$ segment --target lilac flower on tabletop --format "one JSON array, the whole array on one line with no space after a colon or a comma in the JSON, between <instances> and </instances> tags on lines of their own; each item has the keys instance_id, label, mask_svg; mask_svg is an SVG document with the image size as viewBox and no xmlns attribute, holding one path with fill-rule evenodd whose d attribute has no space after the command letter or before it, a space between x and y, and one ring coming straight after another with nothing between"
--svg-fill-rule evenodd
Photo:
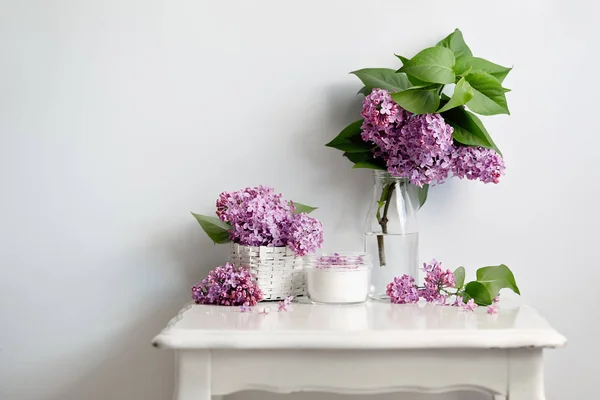
<instances>
[{"instance_id":1,"label":"lilac flower on tabletop","mask_svg":"<svg viewBox=\"0 0 600 400\"><path fill-rule=\"evenodd\" d=\"M289 227L287 242L288 247L298 256L304 256L315 251L320 248L323 242L323 227L321 222L309 216L305 213L302 213L295 215Z\"/></svg>"},{"instance_id":2,"label":"lilac flower on tabletop","mask_svg":"<svg viewBox=\"0 0 600 400\"><path fill-rule=\"evenodd\" d=\"M227 263L223 266L220 266L209 272L208 276L192 287L192 297L196 304L208 304L230 306L253 306L263 298L263 294L249 271L244 268L237 269L233 264Z\"/></svg>"},{"instance_id":3,"label":"lilac flower on tabletop","mask_svg":"<svg viewBox=\"0 0 600 400\"><path fill-rule=\"evenodd\" d=\"M478 306L473 299L471 299L464 303L460 306L463 311L474 311Z\"/></svg>"},{"instance_id":4,"label":"lilac flower on tabletop","mask_svg":"<svg viewBox=\"0 0 600 400\"><path fill-rule=\"evenodd\" d=\"M279 303L278 308L278 312L287 311L288 311L288 307L291 306L294 296L289 296L281 302Z\"/></svg>"},{"instance_id":5,"label":"lilac flower on tabletop","mask_svg":"<svg viewBox=\"0 0 600 400\"><path fill-rule=\"evenodd\" d=\"M498 183L500 178L504 173L505 168L503 158L493 150L481 147L463 146L457 146L453 156L452 169L453 175L462 178L466 178L470 180L479 180L485 183Z\"/></svg>"},{"instance_id":6,"label":"lilac flower on tabletop","mask_svg":"<svg viewBox=\"0 0 600 400\"><path fill-rule=\"evenodd\" d=\"M497 305L494 304L487 307L487 313L490 314L495 315L493 314L498 314L498 310Z\"/></svg>"},{"instance_id":7,"label":"lilac flower on tabletop","mask_svg":"<svg viewBox=\"0 0 600 400\"><path fill-rule=\"evenodd\" d=\"M419 301L419 294L414 278L413 278L405 274L400 277L395 277L393 281L388 284L386 293L390 298L391 302L395 304L404 304L415 303Z\"/></svg>"},{"instance_id":8,"label":"lilac flower on tabletop","mask_svg":"<svg viewBox=\"0 0 600 400\"><path fill-rule=\"evenodd\" d=\"M430 264L424 263L424 267L422 269L426 275L424 288L420 289L419 294L428 302L435 302L445 304L448 293L446 289L454 287L454 274L449 270L443 271L441 267L441 262L437 262L434 258Z\"/></svg>"},{"instance_id":9,"label":"lilac flower on tabletop","mask_svg":"<svg viewBox=\"0 0 600 400\"><path fill-rule=\"evenodd\" d=\"M244 304L239 307L240 308L240 312L251 312L252 310L252 308L246 304Z\"/></svg>"}]
</instances>

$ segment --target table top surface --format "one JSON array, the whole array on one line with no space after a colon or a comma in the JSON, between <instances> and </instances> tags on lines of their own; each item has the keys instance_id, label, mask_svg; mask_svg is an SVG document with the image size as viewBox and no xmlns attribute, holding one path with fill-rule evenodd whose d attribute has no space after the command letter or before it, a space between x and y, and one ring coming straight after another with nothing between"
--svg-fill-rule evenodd
<instances>
[{"instance_id":1,"label":"table top surface","mask_svg":"<svg viewBox=\"0 0 600 400\"><path fill-rule=\"evenodd\" d=\"M319 305L295 303L286 311L278 312L278 303L260 303L248 312L242 312L239 307L209 306L191 304L182 309L153 341L154 346L176 349L423 349L446 348L487 348L560 347L566 344L566 339L556 331L531 307L503 301L499 305L499 313L494 315L486 314L486 307L480 307L473 312L461 310L455 307L426 304L396 305L384 302L368 302L357 305Z\"/></svg>"}]
</instances>

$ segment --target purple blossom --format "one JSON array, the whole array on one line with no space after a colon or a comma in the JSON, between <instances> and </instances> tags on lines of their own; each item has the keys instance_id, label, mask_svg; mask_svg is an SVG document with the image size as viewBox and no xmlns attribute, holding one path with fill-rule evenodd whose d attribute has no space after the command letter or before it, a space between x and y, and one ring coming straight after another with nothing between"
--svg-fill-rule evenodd
<instances>
[{"instance_id":1,"label":"purple blossom","mask_svg":"<svg viewBox=\"0 0 600 400\"><path fill-rule=\"evenodd\" d=\"M239 308L240 308L240 312L251 312L252 310L252 308L246 304L242 304Z\"/></svg>"},{"instance_id":2,"label":"purple blossom","mask_svg":"<svg viewBox=\"0 0 600 400\"><path fill-rule=\"evenodd\" d=\"M419 295L415 281L411 276L405 274L400 277L395 277L393 281L388 284L386 293L390 298L392 303L397 304L417 303L419 299Z\"/></svg>"},{"instance_id":3,"label":"purple blossom","mask_svg":"<svg viewBox=\"0 0 600 400\"><path fill-rule=\"evenodd\" d=\"M323 227L321 222L309 216L305 213L301 213L296 215L295 215L289 227L287 242L288 247L293 251L296 256L304 256L315 251L320 248L323 242Z\"/></svg>"},{"instance_id":4,"label":"purple blossom","mask_svg":"<svg viewBox=\"0 0 600 400\"><path fill-rule=\"evenodd\" d=\"M426 184L443 183L450 173L461 178L497 183L504 172L504 160L495 151L481 147L454 145L452 136L453 128L447 124L440 114L430 114L418 115L412 114L397 105L385 89L373 89L371 93L365 97L361 114L363 118L362 131L362 139L367 142L372 142L376 147L373 151L375 157L381 158L385 161L388 171L391 175L408 179L413 184L420 186Z\"/></svg>"},{"instance_id":5,"label":"purple blossom","mask_svg":"<svg viewBox=\"0 0 600 400\"><path fill-rule=\"evenodd\" d=\"M295 215L295 208L292 202L283 201L281 194L275 193L272 188L261 186L243 189L233 192L222 192L216 204L216 213L220 220L229 223L232 227L229 232L230 239L234 242L247 246L269 246L274 247L289 246L296 256L303 256L320 248L323 241L323 228L320 222L304 213Z\"/></svg>"},{"instance_id":6,"label":"purple blossom","mask_svg":"<svg viewBox=\"0 0 600 400\"><path fill-rule=\"evenodd\" d=\"M493 305L489 305L487 308L487 313L490 314L495 315L493 314L498 314L498 309L496 305L494 303Z\"/></svg>"},{"instance_id":7,"label":"purple blossom","mask_svg":"<svg viewBox=\"0 0 600 400\"><path fill-rule=\"evenodd\" d=\"M452 156L452 169L453 175L461 178L466 178L470 180L479 180L485 183L498 183L500 178L504 173L505 167L503 158L493 150L481 147L465 146L457 146Z\"/></svg>"},{"instance_id":8,"label":"purple blossom","mask_svg":"<svg viewBox=\"0 0 600 400\"><path fill-rule=\"evenodd\" d=\"M442 293L445 289L454 287L454 275L450 270L442 271L441 264L434 259L429 264L425 263L422 269L426 273L424 288L419 290L419 294L428 302L445 304L447 297Z\"/></svg>"},{"instance_id":9,"label":"purple blossom","mask_svg":"<svg viewBox=\"0 0 600 400\"><path fill-rule=\"evenodd\" d=\"M474 299L470 299L465 303L464 303L459 307L464 311L474 311L478 306L474 301Z\"/></svg>"},{"instance_id":10,"label":"purple blossom","mask_svg":"<svg viewBox=\"0 0 600 400\"><path fill-rule=\"evenodd\" d=\"M493 299L493 303L498 303L500 300L500 296L499 294Z\"/></svg>"},{"instance_id":11,"label":"purple blossom","mask_svg":"<svg viewBox=\"0 0 600 400\"><path fill-rule=\"evenodd\" d=\"M292 203L284 201L281 194L275 193L272 188L261 186L243 189L233 192L222 192L216 204L218 217L223 221L231 223L230 238L233 242L248 246L285 246L287 241L287 229L293 218L295 209Z\"/></svg>"},{"instance_id":12,"label":"purple blossom","mask_svg":"<svg viewBox=\"0 0 600 400\"><path fill-rule=\"evenodd\" d=\"M225 265L217 267L209 272L208 276L194 286L192 286L192 297L196 304L207 304L231 306L244 306L248 307L253 306L263 298L263 294L249 271L244 268L237 269L233 264L227 263Z\"/></svg>"},{"instance_id":13,"label":"purple blossom","mask_svg":"<svg viewBox=\"0 0 600 400\"><path fill-rule=\"evenodd\" d=\"M374 156L383 158L386 163L388 170L392 175L409 179L411 183L419 186L432 183L442 183L447 177L451 169L453 145L452 133L454 129L438 114L414 115L399 107L392 99L390 95L386 90L375 89L365 97L361 114L364 120L362 127L362 140L374 143L377 147L374 151Z\"/></svg>"},{"instance_id":14,"label":"purple blossom","mask_svg":"<svg viewBox=\"0 0 600 400\"><path fill-rule=\"evenodd\" d=\"M279 303L278 308L278 312L287 311L288 311L288 307L291 306L294 296L289 296L281 302Z\"/></svg>"}]
</instances>

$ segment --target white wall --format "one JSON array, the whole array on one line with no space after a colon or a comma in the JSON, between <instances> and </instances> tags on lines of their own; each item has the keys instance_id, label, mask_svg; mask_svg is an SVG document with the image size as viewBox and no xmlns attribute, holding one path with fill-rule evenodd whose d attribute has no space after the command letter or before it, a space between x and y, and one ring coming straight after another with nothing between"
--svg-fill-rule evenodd
<instances>
[{"instance_id":1,"label":"white wall","mask_svg":"<svg viewBox=\"0 0 600 400\"><path fill-rule=\"evenodd\" d=\"M454 180L432 191L428 205L420 213L422 259L437 257L449 266L465 265L470 268L504 262L513 267L526 300L539 309L571 341L567 349L547 354L548 400L596 399L599 322L597 240L600 214L595 204L600 187L597 91L598 4L587 1L357 1L169 1L165 0L57 1L0 0L0 244L0 398L10 400L159 400L170 398L173 383L171 354L150 348L150 339L188 298L190 285L225 258L225 248L212 246L188 212L211 212L218 192L258 184L272 185L288 197L322 207L316 215L325 223L327 249L358 248L370 181L368 171L351 171L349 163L323 144L357 116L361 100L354 96L361 84L347 72L369 66L399 67L392 53L412 54L460 26L475 53L515 68L507 81L512 117L487 117L486 124L506 156L507 174L499 186ZM248 399L278 399L256 393Z\"/></svg>"}]
</instances>

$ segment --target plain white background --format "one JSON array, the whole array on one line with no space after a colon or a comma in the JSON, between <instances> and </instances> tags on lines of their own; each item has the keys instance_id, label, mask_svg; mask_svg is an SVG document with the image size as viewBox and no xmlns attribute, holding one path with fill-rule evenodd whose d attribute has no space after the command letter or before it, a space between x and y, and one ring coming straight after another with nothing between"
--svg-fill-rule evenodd
<instances>
[{"instance_id":1,"label":"plain white background","mask_svg":"<svg viewBox=\"0 0 600 400\"><path fill-rule=\"evenodd\" d=\"M211 213L218 192L259 184L270 185L296 201L317 206L326 230L326 249L358 250L362 242L362 222L372 182L368 171L354 171L340 153L322 146L358 115L360 82L347 72L364 67L400 67L393 52L409 56L434 43L459 26L475 54L515 68L504 84L514 90L508 96L512 115L485 118L485 122L505 156L508 171L498 186L455 180L432 190L426 207L420 211L421 259L438 258L448 267L508 264L514 271L526 301L539 309L570 341L568 348L547 354L548 400L597 400L599 313L597 309L599 194L597 76L600 7L592 1L340 1L169 1L165 0L59 1L0 1L0 213L0 398L8 400L163 400L172 396L173 354L151 348L150 340L189 298L189 286L226 258L226 248L212 245L188 212ZM258 393L246 398L259 400L280 398ZM431 399L427 396L384 396L380 398ZM460 399L483 399L466 393ZM459 399L457 394L438 398Z\"/></svg>"}]
</instances>

